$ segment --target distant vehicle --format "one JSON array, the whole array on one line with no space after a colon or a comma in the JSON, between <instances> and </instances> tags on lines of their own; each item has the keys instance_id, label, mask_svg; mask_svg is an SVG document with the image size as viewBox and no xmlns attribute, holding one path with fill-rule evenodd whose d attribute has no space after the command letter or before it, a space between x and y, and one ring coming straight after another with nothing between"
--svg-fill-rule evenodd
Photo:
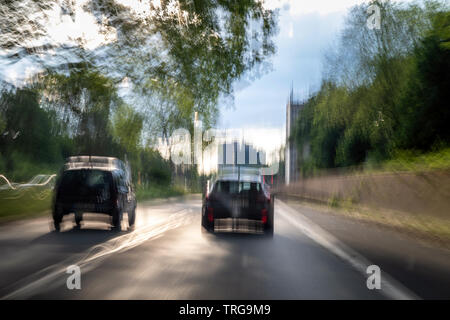
<instances>
[{"instance_id":1,"label":"distant vehicle","mask_svg":"<svg viewBox=\"0 0 450 320\"><path fill-rule=\"evenodd\" d=\"M234 173L220 176L212 185L211 189L207 191L203 201L202 212L202 226L209 231L226 232L241 232L264 233L272 236L274 225L274 198L261 180L261 176L256 174Z\"/></svg>"},{"instance_id":2,"label":"distant vehicle","mask_svg":"<svg viewBox=\"0 0 450 320\"><path fill-rule=\"evenodd\" d=\"M128 213L128 223L131 228L134 225L136 216L136 207L137 203L131 179L131 173L129 168L119 159L110 157L78 156L74 157L69 157L56 183L54 196L53 211L53 220L55 229L59 231L63 216L74 212L76 225L80 227L84 212L106 214L112 217L112 225L115 229L120 230L124 212Z\"/></svg>"}]
</instances>

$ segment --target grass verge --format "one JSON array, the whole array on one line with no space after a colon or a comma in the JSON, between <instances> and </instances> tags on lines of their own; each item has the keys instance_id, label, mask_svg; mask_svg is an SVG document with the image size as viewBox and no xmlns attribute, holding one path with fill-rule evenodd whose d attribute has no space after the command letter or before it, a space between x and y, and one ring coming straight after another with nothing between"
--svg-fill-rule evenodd
<instances>
[{"instance_id":1,"label":"grass verge","mask_svg":"<svg viewBox=\"0 0 450 320\"><path fill-rule=\"evenodd\" d=\"M413 172L448 169L450 168L450 148L445 148L434 152L422 153L411 150L398 150L391 160L384 161L380 164L373 164L367 163L364 168L366 172L380 171L385 172L410 171Z\"/></svg>"},{"instance_id":2,"label":"grass verge","mask_svg":"<svg viewBox=\"0 0 450 320\"><path fill-rule=\"evenodd\" d=\"M51 209L52 197L52 190L48 188L33 187L33 188L18 190L0 190L0 223L3 223L28 218L42 216L49 213ZM158 198L164 198L183 195L187 193L184 188L176 186L156 186L144 187L138 187L136 191L137 202Z\"/></svg>"},{"instance_id":3,"label":"grass verge","mask_svg":"<svg viewBox=\"0 0 450 320\"><path fill-rule=\"evenodd\" d=\"M183 187L174 185L174 186L170 185L166 186L152 185L153 186L141 187L136 188L136 197L138 201L150 200L157 198L164 198L183 195L187 193Z\"/></svg>"},{"instance_id":4,"label":"grass verge","mask_svg":"<svg viewBox=\"0 0 450 320\"><path fill-rule=\"evenodd\" d=\"M18 190L4 190L0 191L0 223L32 217L44 215L50 211L52 199L51 189L34 187L33 188Z\"/></svg>"},{"instance_id":5,"label":"grass verge","mask_svg":"<svg viewBox=\"0 0 450 320\"><path fill-rule=\"evenodd\" d=\"M398 211L365 207L354 203L350 201L345 201L332 197L327 203L323 202L310 201L303 199L299 201L316 210L343 217L392 229L398 232L406 234L411 237L420 240L431 242L445 248L450 249L450 220L442 218L426 215L419 215Z\"/></svg>"}]
</instances>

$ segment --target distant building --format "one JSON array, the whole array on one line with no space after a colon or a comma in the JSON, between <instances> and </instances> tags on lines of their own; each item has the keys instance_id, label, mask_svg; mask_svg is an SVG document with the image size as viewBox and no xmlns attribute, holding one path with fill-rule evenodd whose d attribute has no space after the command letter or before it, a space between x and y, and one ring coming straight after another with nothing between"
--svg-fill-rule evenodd
<instances>
[{"instance_id":1,"label":"distant building","mask_svg":"<svg viewBox=\"0 0 450 320\"><path fill-rule=\"evenodd\" d=\"M261 167L265 165L265 152L257 150L251 145L236 141L229 143L224 143L218 146L218 162L219 170L224 167L240 165L243 166L250 166Z\"/></svg>"},{"instance_id":2,"label":"distant building","mask_svg":"<svg viewBox=\"0 0 450 320\"><path fill-rule=\"evenodd\" d=\"M286 144L285 153L285 183L288 184L295 181L299 179L299 155L296 144L290 142L290 137L292 137L294 133L294 129L296 121L298 118L300 110L304 107L304 103L299 102L294 100L293 94L292 90L286 107Z\"/></svg>"},{"instance_id":3,"label":"distant building","mask_svg":"<svg viewBox=\"0 0 450 320\"><path fill-rule=\"evenodd\" d=\"M273 186L277 183L277 174L263 175L262 168L267 167L266 160L266 155L265 151L256 149L253 145L243 142L235 141L230 143L223 143L218 146L218 173L230 172L231 169L234 172L238 172L239 167L247 172L251 171L260 174L263 182Z\"/></svg>"}]
</instances>

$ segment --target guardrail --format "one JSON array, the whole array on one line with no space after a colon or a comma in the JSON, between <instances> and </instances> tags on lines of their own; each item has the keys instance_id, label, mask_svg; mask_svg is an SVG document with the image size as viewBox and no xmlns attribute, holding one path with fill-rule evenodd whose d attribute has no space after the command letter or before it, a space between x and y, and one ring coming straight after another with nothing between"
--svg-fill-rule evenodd
<instances>
[{"instance_id":1,"label":"guardrail","mask_svg":"<svg viewBox=\"0 0 450 320\"><path fill-rule=\"evenodd\" d=\"M279 195L292 196L311 201L326 203L343 202L381 209L386 209L400 211L412 214L429 215L450 219L450 170L434 170L423 172L402 172L368 173L345 174L323 175L302 179L286 186L282 186L276 190Z\"/></svg>"}]
</instances>

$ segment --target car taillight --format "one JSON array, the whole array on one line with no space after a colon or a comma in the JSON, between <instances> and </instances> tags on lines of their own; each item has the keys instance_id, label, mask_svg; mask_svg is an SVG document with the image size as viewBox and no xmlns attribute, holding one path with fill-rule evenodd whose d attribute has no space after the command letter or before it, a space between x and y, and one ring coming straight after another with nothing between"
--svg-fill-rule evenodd
<instances>
[{"instance_id":1,"label":"car taillight","mask_svg":"<svg viewBox=\"0 0 450 320\"><path fill-rule=\"evenodd\" d=\"M267 218L268 212L266 208L263 208L261 212L261 216L262 214L261 219L262 223L265 223L263 224L267 223Z\"/></svg>"},{"instance_id":2,"label":"car taillight","mask_svg":"<svg viewBox=\"0 0 450 320\"><path fill-rule=\"evenodd\" d=\"M209 222L213 222L214 220L213 208L211 207L209 207L208 210L208 220Z\"/></svg>"}]
</instances>

